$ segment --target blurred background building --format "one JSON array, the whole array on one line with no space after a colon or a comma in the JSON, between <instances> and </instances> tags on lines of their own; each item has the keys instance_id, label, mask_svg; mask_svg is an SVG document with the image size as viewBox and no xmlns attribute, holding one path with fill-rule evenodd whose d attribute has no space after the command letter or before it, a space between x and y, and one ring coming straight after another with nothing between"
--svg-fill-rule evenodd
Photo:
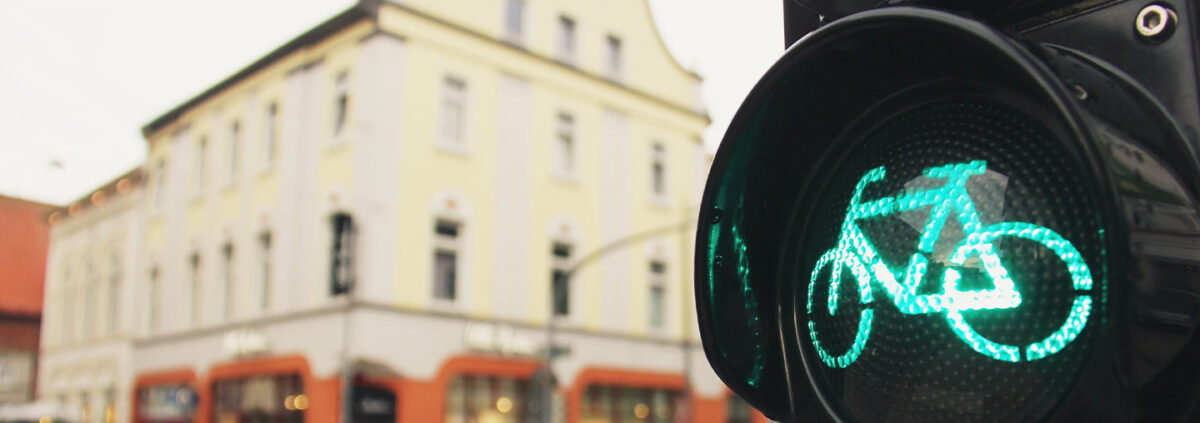
<instances>
[{"instance_id":1,"label":"blurred background building","mask_svg":"<svg viewBox=\"0 0 1200 423\"><path fill-rule=\"evenodd\" d=\"M0 405L28 402L34 398L40 330L49 228L45 221L53 206L0 195L0 258L0 296Z\"/></svg>"},{"instance_id":2,"label":"blurred background building","mask_svg":"<svg viewBox=\"0 0 1200 423\"><path fill-rule=\"evenodd\" d=\"M137 272L140 267L140 247L142 240L142 181L140 169L135 169L103 185L84 197L50 214L50 251L47 258L46 295L39 378L40 396L56 417L85 422L112 422L129 412L132 373L133 307Z\"/></svg>"},{"instance_id":3,"label":"blurred background building","mask_svg":"<svg viewBox=\"0 0 1200 423\"><path fill-rule=\"evenodd\" d=\"M542 381L553 380L553 422L747 422L756 417L717 380L706 363L695 327L690 275L695 213L709 159L700 137L710 121L699 99L700 76L678 65L661 42L645 0L590 2L539 0L414 0L402 2L363 1L282 46L144 126L149 152L144 165L54 215L41 395L69 409L79 421L336 422L347 409L354 422L523 422L543 420ZM546 352L557 352L546 372Z\"/></svg>"}]
</instances>

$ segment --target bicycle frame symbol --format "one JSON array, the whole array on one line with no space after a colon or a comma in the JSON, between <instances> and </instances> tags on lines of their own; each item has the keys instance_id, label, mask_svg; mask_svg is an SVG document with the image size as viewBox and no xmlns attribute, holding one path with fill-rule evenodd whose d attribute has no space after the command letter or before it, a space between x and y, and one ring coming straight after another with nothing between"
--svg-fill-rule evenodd
<instances>
[{"instance_id":1,"label":"bicycle frame symbol","mask_svg":"<svg viewBox=\"0 0 1200 423\"><path fill-rule=\"evenodd\" d=\"M967 190L968 178L986 173L986 161L972 161L928 168L922 172L926 177L946 180L939 188L905 192L868 202L861 202L863 191L870 184L884 179L887 171L883 166L868 171L858 182L849 203L836 246L820 256L813 270L807 292L808 330L816 351L827 367L845 368L855 361L864 350L871 332L874 300L872 285L880 286L890 301L905 315L944 313L952 331L973 350L992 359L1011 362L1038 360L1059 352L1077 337L1085 327L1092 305L1091 291L1093 283L1088 266L1072 243L1051 229L1026 222L983 223ZM962 311L1011 309L1020 306L1022 298L1017 286L997 254L993 242L1002 237L1014 237L1036 242L1052 251L1066 266L1075 294L1070 312L1062 326L1042 340L1025 345L1008 345L993 341L975 331L963 316ZM829 282L827 311L830 316L836 315L843 269L848 268L856 281L862 309L855 338L848 350L836 356L821 344L814 320L814 295L818 277L827 266L832 267ZM921 228L917 249L900 275L880 258L879 252L856 223L861 220L917 210L930 207L928 217ZM952 215L962 226L964 237L950 252L939 293L917 294L929 266L929 259L947 221ZM993 287L984 289L963 289L959 287L965 262L976 255Z\"/></svg>"}]
</instances>

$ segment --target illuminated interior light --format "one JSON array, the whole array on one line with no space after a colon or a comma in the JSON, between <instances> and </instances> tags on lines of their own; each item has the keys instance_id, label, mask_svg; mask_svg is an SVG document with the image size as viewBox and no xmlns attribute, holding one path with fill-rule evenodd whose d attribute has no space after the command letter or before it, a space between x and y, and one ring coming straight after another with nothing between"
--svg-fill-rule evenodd
<instances>
[{"instance_id":1,"label":"illuminated interior light","mask_svg":"<svg viewBox=\"0 0 1200 423\"><path fill-rule=\"evenodd\" d=\"M500 397L496 402L495 406L497 410L501 413L509 413L513 407L513 403L511 399L507 397Z\"/></svg>"}]
</instances>

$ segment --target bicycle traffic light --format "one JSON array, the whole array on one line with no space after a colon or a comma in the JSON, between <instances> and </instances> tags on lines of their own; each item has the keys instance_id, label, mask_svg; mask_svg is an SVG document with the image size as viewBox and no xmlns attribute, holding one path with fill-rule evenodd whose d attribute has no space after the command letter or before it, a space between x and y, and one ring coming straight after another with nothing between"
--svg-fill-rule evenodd
<instances>
[{"instance_id":1,"label":"bicycle traffic light","mask_svg":"<svg viewBox=\"0 0 1200 423\"><path fill-rule=\"evenodd\" d=\"M1200 421L1200 155L1200 115L1196 3L1115 1L890 1L784 0L789 38L820 25L791 46L751 92L732 121L715 158L702 201L696 260L697 306L704 346L712 367L729 387L774 420L827 419L846 421Z\"/></svg>"}]
</instances>

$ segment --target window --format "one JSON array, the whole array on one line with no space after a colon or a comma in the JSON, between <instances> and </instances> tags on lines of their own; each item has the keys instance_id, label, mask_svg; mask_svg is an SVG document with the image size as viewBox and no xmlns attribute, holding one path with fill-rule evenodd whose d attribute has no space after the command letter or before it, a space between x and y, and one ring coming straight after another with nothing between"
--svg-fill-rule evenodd
<instances>
[{"instance_id":1,"label":"window","mask_svg":"<svg viewBox=\"0 0 1200 423\"><path fill-rule=\"evenodd\" d=\"M434 278L434 299L453 301L457 299L458 289L458 260L460 248L460 233L461 225L457 222L445 220L439 220L435 223L434 234L435 241L433 274Z\"/></svg>"},{"instance_id":2,"label":"window","mask_svg":"<svg viewBox=\"0 0 1200 423\"><path fill-rule=\"evenodd\" d=\"M349 214L339 213L333 216L333 238L331 256L331 295L337 296L350 293L354 284L354 274L353 267L355 231L353 220Z\"/></svg>"},{"instance_id":3,"label":"window","mask_svg":"<svg viewBox=\"0 0 1200 423\"><path fill-rule=\"evenodd\" d=\"M522 40L524 12L524 0L507 0L506 20L505 22L506 36L509 41L520 43Z\"/></svg>"},{"instance_id":4,"label":"window","mask_svg":"<svg viewBox=\"0 0 1200 423\"><path fill-rule=\"evenodd\" d=\"M662 329L665 323L666 281L666 264L661 261L653 261L650 263L649 304L649 309L648 311L650 327L654 329Z\"/></svg>"},{"instance_id":5,"label":"window","mask_svg":"<svg viewBox=\"0 0 1200 423\"><path fill-rule=\"evenodd\" d=\"M489 422L504 423L513 423L530 421L533 417L526 414L535 406L528 396L536 391L531 384L536 383L526 379L516 379L500 376L460 375L452 378L447 385L445 396L445 423Z\"/></svg>"},{"instance_id":6,"label":"window","mask_svg":"<svg viewBox=\"0 0 1200 423\"><path fill-rule=\"evenodd\" d=\"M235 181L237 177L240 163L239 152L241 141L241 125L239 121L235 121L230 124L228 159L227 163L228 167L227 171L228 181L231 183Z\"/></svg>"},{"instance_id":7,"label":"window","mask_svg":"<svg viewBox=\"0 0 1200 423\"><path fill-rule=\"evenodd\" d=\"M667 423L674 422L677 411L681 405L682 396L680 391L599 385L588 385L584 391L582 409L583 421Z\"/></svg>"},{"instance_id":8,"label":"window","mask_svg":"<svg viewBox=\"0 0 1200 423\"><path fill-rule=\"evenodd\" d=\"M95 303L97 299L97 284L95 267L90 262L87 266L87 273L83 282L84 286L82 317L81 335L84 340L90 339L93 335L93 330L96 321L95 310Z\"/></svg>"},{"instance_id":9,"label":"window","mask_svg":"<svg viewBox=\"0 0 1200 423\"><path fill-rule=\"evenodd\" d=\"M77 305L75 299L75 295L73 283L68 279L64 279L66 283L64 284L63 305L62 311L63 317L63 332L62 341L72 341L74 338L75 312Z\"/></svg>"},{"instance_id":10,"label":"window","mask_svg":"<svg viewBox=\"0 0 1200 423\"><path fill-rule=\"evenodd\" d=\"M263 159L264 165L268 166L274 163L277 149L278 137L278 108L276 103L272 102L268 106L265 113L263 125Z\"/></svg>"},{"instance_id":11,"label":"window","mask_svg":"<svg viewBox=\"0 0 1200 423\"><path fill-rule=\"evenodd\" d=\"M565 16L559 16L558 46L558 58L562 61L572 65L575 61L575 20Z\"/></svg>"},{"instance_id":12,"label":"window","mask_svg":"<svg viewBox=\"0 0 1200 423\"><path fill-rule=\"evenodd\" d=\"M651 191L653 196L657 199L664 199L666 195L666 154L663 145L659 143L655 143L652 148L651 181Z\"/></svg>"},{"instance_id":13,"label":"window","mask_svg":"<svg viewBox=\"0 0 1200 423\"><path fill-rule=\"evenodd\" d=\"M610 79L617 80L621 79L622 69L622 43L620 39L614 35L607 36L606 61L607 67L606 69L607 75Z\"/></svg>"},{"instance_id":14,"label":"window","mask_svg":"<svg viewBox=\"0 0 1200 423\"><path fill-rule=\"evenodd\" d=\"M461 147L465 145L466 102L466 84L463 80L452 77L446 77L443 82L440 134L440 139L444 145L455 147Z\"/></svg>"},{"instance_id":15,"label":"window","mask_svg":"<svg viewBox=\"0 0 1200 423\"><path fill-rule=\"evenodd\" d=\"M555 316L569 316L570 312L570 276L569 271L571 263L572 246L568 244L559 242L555 242L552 246L551 291L553 298L553 312Z\"/></svg>"},{"instance_id":16,"label":"window","mask_svg":"<svg viewBox=\"0 0 1200 423\"><path fill-rule=\"evenodd\" d=\"M200 320L202 301L201 268L201 256L197 253L193 253L188 260L189 266L189 278L191 293L191 308L189 311L189 317L192 326L199 324Z\"/></svg>"},{"instance_id":17,"label":"window","mask_svg":"<svg viewBox=\"0 0 1200 423\"><path fill-rule=\"evenodd\" d=\"M264 232L258 236L258 245L259 249L258 254L258 262L260 285L260 308L265 311L269 308L271 301L271 273L272 268L271 261L271 253L272 237L270 232Z\"/></svg>"},{"instance_id":18,"label":"window","mask_svg":"<svg viewBox=\"0 0 1200 423\"><path fill-rule=\"evenodd\" d=\"M165 159L159 159L155 167L155 173L154 204L156 208L161 208L164 204L165 200L166 178L166 164Z\"/></svg>"},{"instance_id":19,"label":"window","mask_svg":"<svg viewBox=\"0 0 1200 423\"><path fill-rule=\"evenodd\" d=\"M560 176L569 177L573 177L576 172L574 123L574 119L570 114L560 113L557 120L556 137L556 169Z\"/></svg>"},{"instance_id":20,"label":"window","mask_svg":"<svg viewBox=\"0 0 1200 423\"><path fill-rule=\"evenodd\" d=\"M149 273L149 285L147 291L148 300L147 303L147 328L149 332L154 332L158 330L159 326L159 288L160 280L159 282L160 273L158 267L153 267Z\"/></svg>"},{"instance_id":21,"label":"window","mask_svg":"<svg viewBox=\"0 0 1200 423\"><path fill-rule=\"evenodd\" d=\"M235 285L234 246L230 243L225 243L221 250L222 259L221 270L222 277L224 284L224 315L226 319L232 319L235 307Z\"/></svg>"},{"instance_id":22,"label":"window","mask_svg":"<svg viewBox=\"0 0 1200 423\"><path fill-rule=\"evenodd\" d=\"M344 131L347 119L349 103L348 80L348 73L343 71L337 75L334 88L333 133L335 137L340 136Z\"/></svg>"},{"instance_id":23,"label":"window","mask_svg":"<svg viewBox=\"0 0 1200 423\"><path fill-rule=\"evenodd\" d=\"M197 141L194 163L193 188L193 194L198 195L203 193L206 175L208 142L207 137L202 136Z\"/></svg>"},{"instance_id":24,"label":"window","mask_svg":"<svg viewBox=\"0 0 1200 423\"><path fill-rule=\"evenodd\" d=\"M120 291L120 280L122 276L121 259L119 255L114 253L111 257L108 280L108 297L106 302L107 308L106 312L107 318L107 330L109 334L115 333L117 328L118 316L119 310L118 306Z\"/></svg>"}]
</instances>

